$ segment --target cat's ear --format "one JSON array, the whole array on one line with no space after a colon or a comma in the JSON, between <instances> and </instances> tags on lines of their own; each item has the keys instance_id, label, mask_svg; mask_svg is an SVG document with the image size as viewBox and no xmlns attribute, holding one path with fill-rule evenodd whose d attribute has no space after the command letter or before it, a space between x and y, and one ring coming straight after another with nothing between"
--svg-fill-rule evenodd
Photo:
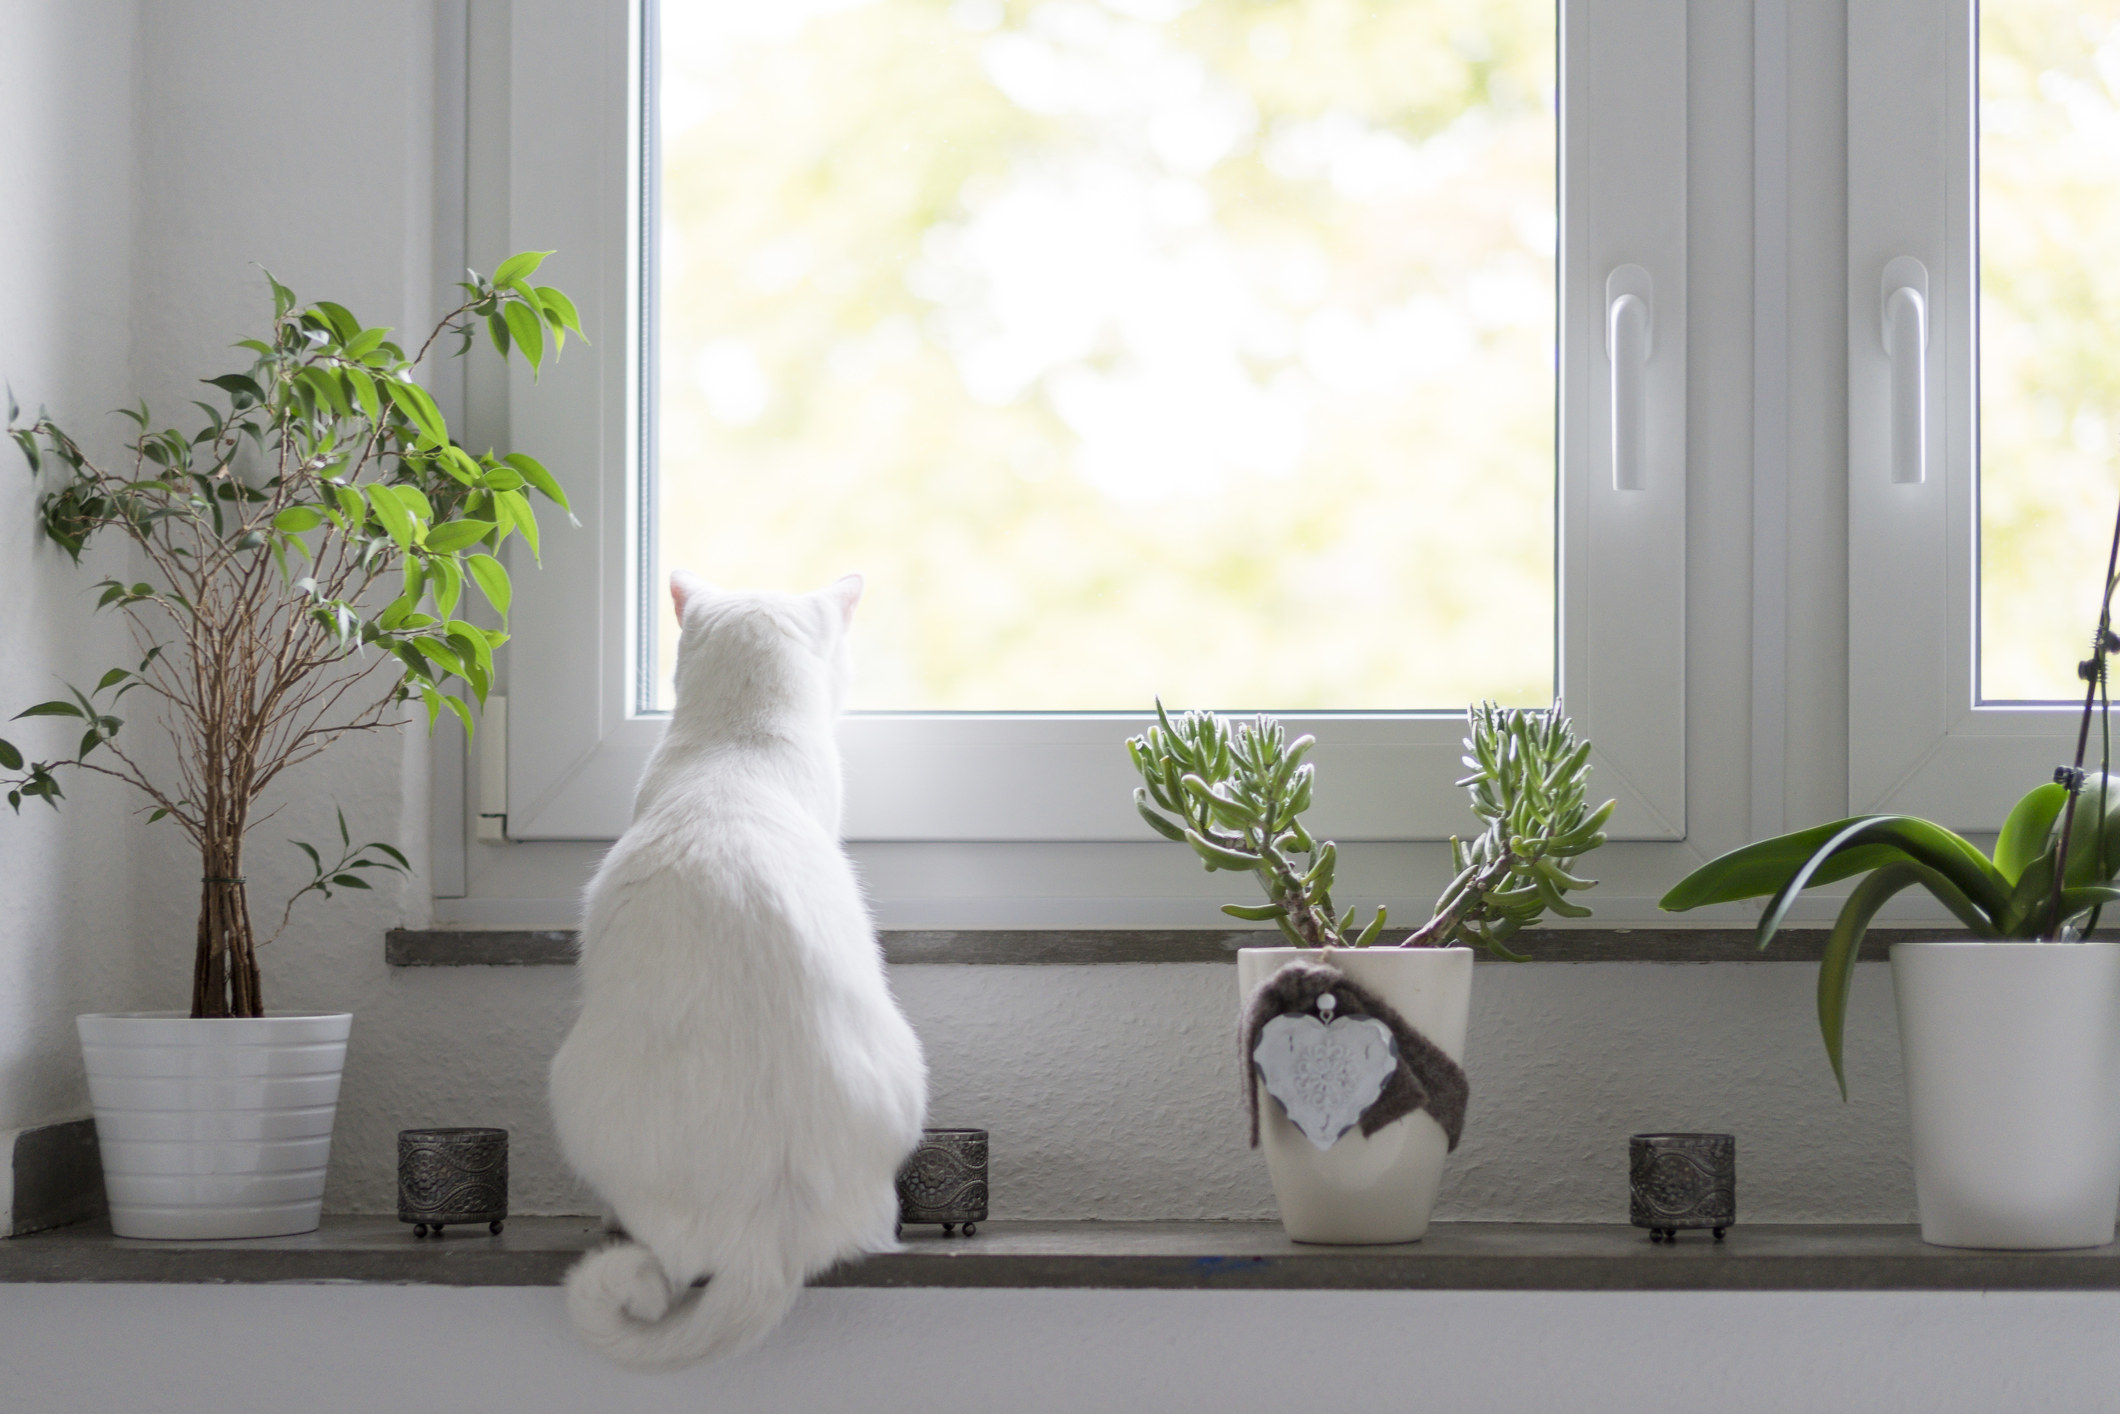
<instances>
[{"instance_id":1,"label":"cat's ear","mask_svg":"<svg viewBox=\"0 0 2120 1414\"><path fill-rule=\"evenodd\" d=\"M713 586L698 576L679 568L671 573L670 588L676 615L681 628L684 621L687 605L712 593Z\"/></svg>"},{"instance_id":2,"label":"cat's ear","mask_svg":"<svg viewBox=\"0 0 2120 1414\"><path fill-rule=\"evenodd\" d=\"M839 609L843 626L850 626L854 611L862 595L865 583L864 577L858 573L844 576L822 591L825 598Z\"/></svg>"}]
</instances>

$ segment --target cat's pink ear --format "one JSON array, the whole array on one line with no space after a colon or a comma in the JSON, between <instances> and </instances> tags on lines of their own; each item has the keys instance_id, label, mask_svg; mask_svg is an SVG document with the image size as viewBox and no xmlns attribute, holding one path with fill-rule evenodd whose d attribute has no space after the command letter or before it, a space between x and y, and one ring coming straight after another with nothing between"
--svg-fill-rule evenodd
<instances>
[{"instance_id":1,"label":"cat's pink ear","mask_svg":"<svg viewBox=\"0 0 2120 1414\"><path fill-rule=\"evenodd\" d=\"M844 626L850 626L854 611L862 595L865 583L864 577L859 574L849 574L834 582L825 592L827 597L839 606Z\"/></svg>"},{"instance_id":2,"label":"cat's pink ear","mask_svg":"<svg viewBox=\"0 0 2120 1414\"><path fill-rule=\"evenodd\" d=\"M675 611L679 624L683 625L687 604L711 591L711 586L700 577L682 569L671 572L670 587Z\"/></svg>"}]
</instances>

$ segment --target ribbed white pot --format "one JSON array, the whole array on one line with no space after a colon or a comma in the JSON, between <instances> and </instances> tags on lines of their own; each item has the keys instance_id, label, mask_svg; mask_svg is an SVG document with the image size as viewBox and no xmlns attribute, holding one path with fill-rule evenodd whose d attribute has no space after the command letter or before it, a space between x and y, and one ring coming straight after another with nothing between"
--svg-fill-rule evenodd
<instances>
[{"instance_id":1,"label":"ribbed white pot","mask_svg":"<svg viewBox=\"0 0 2120 1414\"><path fill-rule=\"evenodd\" d=\"M1352 1129L1323 1152L1310 1143L1262 1088L1259 1099L1261 1139L1284 1227L1295 1241L1328 1244L1378 1244L1417 1241L1425 1235L1448 1151L1445 1130L1423 1109L1366 1136ZM1410 1024L1453 1059L1463 1063L1474 955L1468 948L1406 949L1384 947L1332 951L1328 959L1315 950L1282 947L1238 951L1239 1004L1246 1004L1258 986L1292 959L1326 961L1387 1002Z\"/></svg>"},{"instance_id":2,"label":"ribbed white pot","mask_svg":"<svg viewBox=\"0 0 2120 1414\"><path fill-rule=\"evenodd\" d=\"M85 1014L77 1018L115 1234L132 1238L198 1239L279 1236L317 1228L351 1014L195 1019L180 1013Z\"/></svg>"},{"instance_id":3,"label":"ribbed white pot","mask_svg":"<svg viewBox=\"0 0 2120 1414\"><path fill-rule=\"evenodd\" d=\"M1918 1209L1924 1241L1952 1247L2030 1249L2090 1247L2112 1242L2120 1203L2120 944L1939 941L1895 944L1891 959L1909 1098Z\"/></svg>"}]
</instances>

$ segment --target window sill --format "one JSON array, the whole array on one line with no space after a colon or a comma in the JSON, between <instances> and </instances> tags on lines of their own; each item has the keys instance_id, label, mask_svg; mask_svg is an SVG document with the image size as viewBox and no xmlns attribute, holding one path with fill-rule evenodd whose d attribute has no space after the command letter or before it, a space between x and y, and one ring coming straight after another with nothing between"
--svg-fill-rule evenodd
<instances>
[{"instance_id":1,"label":"window sill","mask_svg":"<svg viewBox=\"0 0 2120 1414\"><path fill-rule=\"evenodd\" d=\"M1265 930L1028 930L886 931L880 934L887 961L893 964L1063 965L1230 962L1240 947L1279 945L1278 934ZM1555 928L1534 930L1517 939L1537 963L1626 962L1817 962L1829 930L1822 928L1787 928L1767 953L1758 951L1753 931L1745 928ZM574 930L474 929L392 929L385 936L386 962L396 967L572 965L576 948ZM1928 937L1953 931L1949 924L1892 931L1877 928L1866 939L1860 956L1866 961L1885 961L1891 943L1901 937Z\"/></svg>"},{"instance_id":2,"label":"window sill","mask_svg":"<svg viewBox=\"0 0 2120 1414\"><path fill-rule=\"evenodd\" d=\"M2120 1245L2069 1252L1970 1251L1925 1245L1910 1225L1764 1225L1735 1227L1721 1245L1702 1233L1685 1233L1674 1246L1652 1245L1645 1231L1617 1224L1438 1223L1422 1243L1380 1247L1324 1247L1293 1244L1272 1222L1084 1222L994 1222L971 1238L944 1238L932 1227L907 1231L904 1250L840 1267L811 1285L852 1288L1650 1291L1654 1290L1805 1291L2120 1290ZM470 1226L437 1240L415 1240L408 1226L386 1217L332 1217L314 1234L233 1242L147 1242L113 1238L102 1223L82 1225L0 1242L0 1283L374 1284L506 1287L556 1285L577 1256L600 1239L598 1221L588 1218L512 1218L499 1238Z\"/></svg>"}]
</instances>

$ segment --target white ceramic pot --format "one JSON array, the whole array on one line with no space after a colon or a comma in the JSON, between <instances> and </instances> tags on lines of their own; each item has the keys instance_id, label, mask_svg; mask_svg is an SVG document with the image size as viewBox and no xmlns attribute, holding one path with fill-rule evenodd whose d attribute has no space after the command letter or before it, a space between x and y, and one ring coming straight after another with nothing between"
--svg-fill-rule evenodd
<instances>
[{"instance_id":1,"label":"white ceramic pot","mask_svg":"<svg viewBox=\"0 0 2120 1414\"><path fill-rule=\"evenodd\" d=\"M1417 1241L1425 1234L1448 1151L1446 1132L1425 1109L1404 1117L1367 1136L1351 1129L1325 1150L1317 1149L1262 1090L1259 1099L1261 1139L1284 1227L1295 1241L1329 1244L1375 1244ZM1282 947L1239 950L1238 959L1239 1003L1246 1003L1258 986L1292 959L1325 960L1388 1003L1410 1024L1453 1059L1463 1063L1474 955L1468 948L1410 949L1379 947L1333 951L1327 960L1316 950Z\"/></svg>"},{"instance_id":2,"label":"white ceramic pot","mask_svg":"<svg viewBox=\"0 0 2120 1414\"><path fill-rule=\"evenodd\" d=\"M88 1014L77 1018L115 1234L135 1238L194 1239L278 1236L317 1228L351 1015L345 1014L199 1020L180 1013Z\"/></svg>"},{"instance_id":3,"label":"white ceramic pot","mask_svg":"<svg viewBox=\"0 0 2120 1414\"><path fill-rule=\"evenodd\" d=\"M2034 1249L2089 1247L2112 1242L2120 1199L2120 944L1941 941L1895 944L1891 960L1908 1090L1918 1207L1924 1241L1952 1247Z\"/></svg>"}]
</instances>

